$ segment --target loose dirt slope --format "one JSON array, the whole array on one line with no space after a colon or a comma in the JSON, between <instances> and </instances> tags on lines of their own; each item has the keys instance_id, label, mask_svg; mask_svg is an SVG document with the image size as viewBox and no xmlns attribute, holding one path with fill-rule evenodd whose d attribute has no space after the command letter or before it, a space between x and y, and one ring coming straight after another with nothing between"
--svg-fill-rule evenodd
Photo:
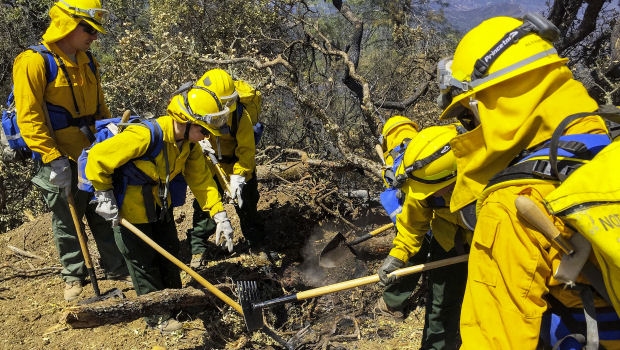
<instances>
[{"instance_id":1,"label":"loose dirt slope","mask_svg":"<svg viewBox=\"0 0 620 350\"><path fill-rule=\"evenodd\" d=\"M86 329L72 329L58 322L64 310L73 305L62 300L63 283L58 274L59 264L51 233L51 214L36 218L16 229L0 235L0 335L0 349L151 349L156 346L174 349L260 349L281 347L261 333L248 334L244 329L243 319L221 301L215 300L204 308L184 310L176 315L186 322L182 331L167 336L147 328L141 319ZM265 219L269 237L266 249L251 251L244 242L240 233L236 232L235 254L227 255L214 245L208 251L210 262L199 271L209 281L234 298L233 280L258 280L262 298L267 299L374 272L389 250L393 232L358 246L363 260L346 262L339 268L325 270L318 267L317 254L338 229L351 239L355 234L337 218L325 218L321 205L330 207L325 187L309 180L277 186L277 190L261 184L262 197L259 208ZM300 349L418 349L423 321L423 309L415 309L404 322L396 322L372 312L373 305L380 292L378 286L369 286L274 308L266 311L266 320L280 334ZM345 212L352 223L360 227L359 235L387 222L373 204L350 201L349 205L338 209L340 213ZM191 204L175 210L179 237L182 241L181 259L186 261L190 259L184 234L191 224ZM100 287L103 292L115 287L122 289L128 298L136 297L129 283L101 280ZM9 250L8 245L39 255L42 259L25 257ZM93 296L92 288L87 284L80 299ZM200 288L195 282L183 274L184 284ZM238 227L232 207L227 207L234 226ZM96 262L98 258L95 246L90 245ZM319 196L323 202L318 204Z\"/></svg>"}]
</instances>

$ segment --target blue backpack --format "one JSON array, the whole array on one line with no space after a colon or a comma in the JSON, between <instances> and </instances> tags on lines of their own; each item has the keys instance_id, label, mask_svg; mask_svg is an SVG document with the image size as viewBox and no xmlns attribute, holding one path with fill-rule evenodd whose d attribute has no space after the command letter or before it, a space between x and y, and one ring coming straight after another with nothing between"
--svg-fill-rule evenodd
<instances>
[{"instance_id":1,"label":"blue backpack","mask_svg":"<svg viewBox=\"0 0 620 350\"><path fill-rule=\"evenodd\" d=\"M172 200L169 207L182 205L185 201L186 187L174 185L180 181L183 183L181 174L163 184L155 181L135 166L133 160L147 160L155 163L155 159L163 149L167 161L166 150L163 139L163 131L157 122L132 115L127 123L120 123L121 118L113 118L96 121L95 125L96 129L95 140L91 146L83 151L78 159L78 189L91 193L95 191L90 180L85 176L85 168L88 161L89 150L96 144L116 135L127 125L140 125L149 129L151 137L149 145L145 154L128 162L116 169L112 177L113 181L113 189L119 210L121 208L128 185L144 186L143 195L149 223L156 220L154 211L155 205L151 192L152 186L160 185L160 198L165 207L168 207L166 198L169 191Z\"/></svg>"},{"instance_id":2,"label":"blue backpack","mask_svg":"<svg viewBox=\"0 0 620 350\"><path fill-rule=\"evenodd\" d=\"M17 114L13 90L12 90L7 100L7 108L3 110L2 117L2 153L4 161L24 160L28 158L40 159L40 155L30 150L21 136L19 128L17 124ZM92 116L87 117L75 118L68 111L62 107L46 103L53 130L57 130L72 126L77 126L92 141L93 136L89 126L95 122ZM46 48L43 44L36 45L28 47L28 49L38 53L43 57L45 64L47 85L57 78L59 65L70 86L73 86L64 64L61 58ZM89 66L98 81L99 77L92 54L88 51L86 51L89 61ZM73 89L71 89L75 110L79 116L80 113ZM97 105L97 113L100 105L98 100ZM56 58L60 64L57 64Z\"/></svg>"},{"instance_id":3,"label":"blue backpack","mask_svg":"<svg viewBox=\"0 0 620 350\"><path fill-rule=\"evenodd\" d=\"M393 186L394 176L403 159L408 143L408 141L402 143L389 152L393 160L392 167L387 169L384 174L384 179L388 186L389 187L380 194L380 201L393 223L396 224L396 218L398 214L402 212L405 196L400 189Z\"/></svg>"}]
</instances>

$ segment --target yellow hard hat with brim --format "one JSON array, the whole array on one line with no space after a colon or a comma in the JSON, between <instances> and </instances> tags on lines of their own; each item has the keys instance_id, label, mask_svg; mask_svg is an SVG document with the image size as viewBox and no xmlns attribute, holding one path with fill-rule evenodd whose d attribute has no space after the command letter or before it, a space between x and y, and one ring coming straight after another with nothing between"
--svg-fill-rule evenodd
<instances>
[{"instance_id":1,"label":"yellow hard hat with brim","mask_svg":"<svg viewBox=\"0 0 620 350\"><path fill-rule=\"evenodd\" d=\"M83 20L89 24L98 31L103 34L107 33L104 27L109 18L109 12L105 9L103 9L99 0L59 0L55 4L55 6L61 9L72 18L79 20Z\"/></svg>"},{"instance_id":2,"label":"yellow hard hat with brim","mask_svg":"<svg viewBox=\"0 0 620 350\"><path fill-rule=\"evenodd\" d=\"M445 60L441 61L443 71L450 76L438 76L441 84L448 85L450 89L445 89L443 99L447 105L439 119L456 117L461 113L469 99L482 90L536 69L556 63L565 64L568 59L559 57L552 43L559 35L559 30L550 22L538 14L528 13L521 19L509 17L496 17L485 21L467 33L459 43L455 51L451 64L447 66Z\"/></svg>"},{"instance_id":3,"label":"yellow hard hat with brim","mask_svg":"<svg viewBox=\"0 0 620 350\"><path fill-rule=\"evenodd\" d=\"M187 83L175 92L168 106L168 113L177 120L184 123L194 123L208 130L213 134L220 137L224 132L221 130L226 129L228 119L231 113L229 108L222 103L215 93L204 87L194 85Z\"/></svg>"},{"instance_id":4,"label":"yellow hard hat with brim","mask_svg":"<svg viewBox=\"0 0 620 350\"><path fill-rule=\"evenodd\" d=\"M456 160L449 142L460 132L465 132L459 124L441 126L433 126L422 130L410 142L406 150L402 161L396 172L396 183L407 195L417 200L422 200L456 181Z\"/></svg>"}]
</instances>

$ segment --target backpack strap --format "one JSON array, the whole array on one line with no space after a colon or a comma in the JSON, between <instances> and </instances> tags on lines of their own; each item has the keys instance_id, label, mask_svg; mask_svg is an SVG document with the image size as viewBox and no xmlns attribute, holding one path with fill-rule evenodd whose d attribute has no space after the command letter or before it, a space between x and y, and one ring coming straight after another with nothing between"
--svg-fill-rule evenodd
<instances>
[{"instance_id":1,"label":"backpack strap","mask_svg":"<svg viewBox=\"0 0 620 350\"><path fill-rule=\"evenodd\" d=\"M232 137L236 139L236 134L238 130L240 121L242 117L243 113L244 105L239 101L237 101L236 111L236 118L232 118L232 125L230 129L230 133Z\"/></svg>"},{"instance_id":2,"label":"backpack strap","mask_svg":"<svg viewBox=\"0 0 620 350\"><path fill-rule=\"evenodd\" d=\"M97 85L97 105L95 114L98 115L100 111L100 100L99 93L100 95L99 86L100 83L99 78L99 73L95 64L93 55L92 54L88 49L85 53L89 59L89 63L88 64L95 77Z\"/></svg>"},{"instance_id":3,"label":"backpack strap","mask_svg":"<svg viewBox=\"0 0 620 350\"><path fill-rule=\"evenodd\" d=\"M50 51L41 43L37 45L30 46L27 48L40 54L44 60L46 71L46 80L48 84L56 78L58 70L58 66L54 58L54 54Z\"/></svg>"},{"instance_id":4,"label":"backpack strap","mask_svg":"<svg viewBox=\"0 0 620 350\"><path fill-rule=\"evenodd\" d=\"M590 116L598 115L604 119L607 119L613 122L620 123L620 109L612 105L604 105L599 107L599 109L590 113L579 113L568 116L562 121L554 131L550 140L549 147L550 148L549 155L549 160L551 167L551 175L563 182L569 175L561 174L558 170L558 160L557 160L560 138L569 124L578 119Z\"/></svg>"}]
</instances>

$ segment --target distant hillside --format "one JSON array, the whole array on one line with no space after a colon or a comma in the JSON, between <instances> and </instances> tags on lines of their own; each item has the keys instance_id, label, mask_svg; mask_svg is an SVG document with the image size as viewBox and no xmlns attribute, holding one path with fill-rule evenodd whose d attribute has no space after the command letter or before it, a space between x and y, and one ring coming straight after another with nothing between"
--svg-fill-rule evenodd
<instances>
[{"instance_id":1,"label":"distant hillside","mask_svg":"<svg viewBox=\"0 0 620 350\"><path fill-rule=\"evenodd\" d=\"M543 12L547 8L544 1L536 0L522 0L518 1L510 0L488 0L484 1L478 0L456 0L448 2L449 6L444 9L444 13L447 20L455 29L463 32L467 31L486 19L497 16L520 16L527 12Z\"/></svg>"}]
</instances>

